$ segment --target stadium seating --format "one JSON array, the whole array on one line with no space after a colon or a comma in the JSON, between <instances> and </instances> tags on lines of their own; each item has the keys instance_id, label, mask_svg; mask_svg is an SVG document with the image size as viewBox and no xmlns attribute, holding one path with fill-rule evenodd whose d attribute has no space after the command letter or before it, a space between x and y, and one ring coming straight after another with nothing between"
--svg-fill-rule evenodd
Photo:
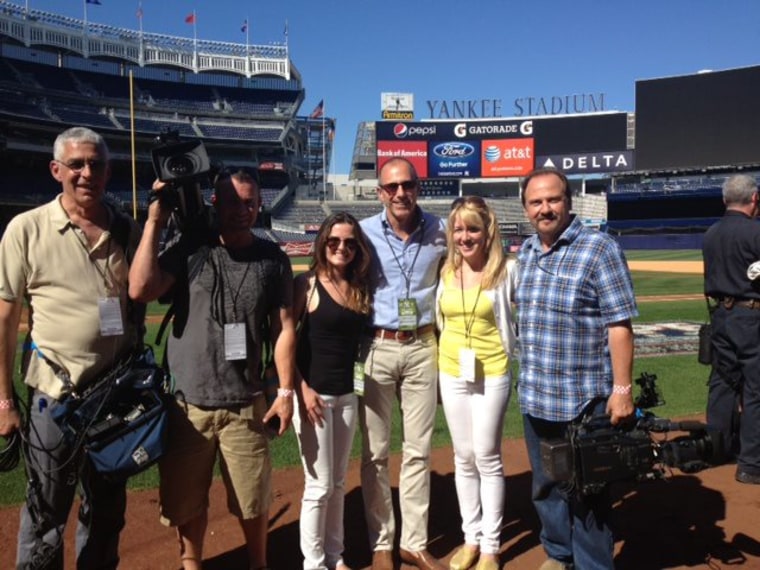
<instances>
[{"instance_id":1,"label":"stadium seating","mask_svg":"<svg viewBox=\"0 0 760 570\"><path fill-rule=\"evenodd\" d=\"M279 241L272 231L264 228L253 228L253 232L255 236L261 239L269 241L278 242Z\"/></svg>"},{"instance_id":2,"label":"stadium seating","mask_svg":"<svg viewBox=\"0 0 760 570\"><path fill-rule=\"evenodd\" d=\"M276 198L282 190L277 188L261 188L262 205L266 208L270 208Z\"/></svg>"},{"instance_id":3,"label":"stadium seating","mask_svg":"<svg viewBox=\"0 0 760 570\"><path fill-rule=\"evenodd\" d=\"M92 107L80 106L61 102L57 102L53 100L48 107L51 113L61 121L66 124L70 124L87 125L96 128L102 127L109 128L114 128L115 124L105 112L98 112Z\"/></svg>"},{"instance_id":4,"label":"stadium seating","mask_svg":"<svg viewBox=\"0 0 760 570\"><path fill-rule=\"evenodd\" d=\"M283 130L281 126L274 126L271 128L251 127L235 123L224 124L218 123L212 123L198 120L195 123L202 134L210 138L250 140L260 142L278 142L283 134Z\"/></svg>"},{"instance_id":5,"label":"stadium seating","mask_svg":"<svg viewBox=\"0 0 760 570\"><path fill-rule=\"evenodd\" d=\"M269 233L275 237L277 242L287 242L308 243L314 241L316 234L312 233L311 234L292 232L281 230L269 230Z\"/></svg>"},{"instance_id":6,"label":"stadium seating","mask_svg":"<svg viewBox=\"0 0 760 570\"><path fill-rule=\"evenodd\" d=\"M292 225L315 224L321 224L327 214L326 210L318 203L314 202L291 202L283 207L281 210L273 214L273 222L280 222Z\"/></svg>"},{"instance_id":7,"label":"stadium seating","mask_svg":"<svg viewBox=\"0 0 760 570\"><path fill-rule=\"evenodd\" d=\"M376 214L382 210L382 204L378 201L370 203L352 202L354 201L344 202L331 201L325 203L330 213L334 213L340 211L344 211L352 215L359 220L369 217Z\"/></svg>"}]
</instances>

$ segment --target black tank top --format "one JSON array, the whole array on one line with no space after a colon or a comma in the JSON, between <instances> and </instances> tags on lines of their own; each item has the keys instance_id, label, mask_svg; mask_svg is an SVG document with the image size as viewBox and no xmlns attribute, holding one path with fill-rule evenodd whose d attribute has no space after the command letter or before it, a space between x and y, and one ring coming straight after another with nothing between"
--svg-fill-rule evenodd
<instances>
[{"instance_id":1,"label":"black tank top","mask_svg":"<svg viewBox=\"0 0 760 570\"><path fill-rule=\"evenodd\" d=\"M299 338L297 354L297 363L302 375L310 387L321 394L338 396L353 392L353 365L357 358L357 351L363 330L367 324L367 316L344 307L335 302L317 278L316 285L319 296L319 304L314 312L307 312Z\"/></svg>"}]
</instances>

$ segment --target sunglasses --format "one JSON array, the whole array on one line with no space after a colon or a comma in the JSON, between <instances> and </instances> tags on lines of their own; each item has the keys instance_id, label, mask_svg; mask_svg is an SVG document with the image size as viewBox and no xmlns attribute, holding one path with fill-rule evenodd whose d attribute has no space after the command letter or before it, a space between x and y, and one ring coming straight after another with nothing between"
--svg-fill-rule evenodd
<instances>
[{"instance_id":1,"label":"sunglasses","mask_svg":"<svg viewBox=\"0 0 760 570\"><path fill-rule=\"evenodd\" d=\"M89 167L91 172L96 173L100 173L104 171L108 163L104 160L75 159L68 162L66 162L56 159L54 161L64 166L76 174L80 174L87 167Z\"/></svg>"},{"instance_id":2,"label":"sunglasses","mask_svg":"<svg viewBox=\"0 0 760 570\"><path fill-rule=\"evenodd\" d=\"M417 180L407 180L400 182L393 182L380 185L379 184L379 188L389 194L395 194L400 186L405 192L409 192L414 190L417 188L418 182Z\"/></svg>"},{"instance_id":3,"label":"sunglasses","mask_svg":"<svg viewBox=\"0 0 760 570\"><path fill-rule=\"evenodd\" d=\"M357 240L353 238L342 239L338 237L328 237L326 240L326 244L329 249L333 252L337 251L341 243L347 251L352 252L356 251L357 247Z\"/></svg>"}]
</instances>

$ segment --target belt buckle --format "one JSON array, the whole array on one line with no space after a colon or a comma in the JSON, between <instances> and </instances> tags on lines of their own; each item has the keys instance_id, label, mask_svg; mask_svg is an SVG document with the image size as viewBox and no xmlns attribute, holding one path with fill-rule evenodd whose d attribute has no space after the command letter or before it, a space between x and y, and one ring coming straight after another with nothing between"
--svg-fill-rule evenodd
<instances>
[{"instance_id":1,"label":"belt buckle","mask_svg":"<svg viewBox=\"0 0 760 570\"><path fill-rule=\"evenodd\" d=\"M406 344L416 339L416 331L413 330L409 331L397 329L394 334L394 338L396 342L398 342L402 344ZM410 335L407 338L401 338L406 335Z\"/></svg>"}]
</instances>

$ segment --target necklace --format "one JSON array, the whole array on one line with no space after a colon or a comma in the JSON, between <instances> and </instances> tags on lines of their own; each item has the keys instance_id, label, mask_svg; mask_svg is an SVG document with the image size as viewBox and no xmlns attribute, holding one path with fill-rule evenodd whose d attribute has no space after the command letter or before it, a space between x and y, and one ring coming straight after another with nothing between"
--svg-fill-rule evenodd
<instances>
[{"instance_id":1,"label":"necklace","mask_svg":"<svg viewBox=\"0 0 760 570\"><path fill-rule=\"evenodd\" d=\"M332 286L341 299L342 303L340 304L344 307L348 305L348 299L346 295L342 292L333 279L332 275L328 275L329 282Z\"/></svg>"}]
</instances>

